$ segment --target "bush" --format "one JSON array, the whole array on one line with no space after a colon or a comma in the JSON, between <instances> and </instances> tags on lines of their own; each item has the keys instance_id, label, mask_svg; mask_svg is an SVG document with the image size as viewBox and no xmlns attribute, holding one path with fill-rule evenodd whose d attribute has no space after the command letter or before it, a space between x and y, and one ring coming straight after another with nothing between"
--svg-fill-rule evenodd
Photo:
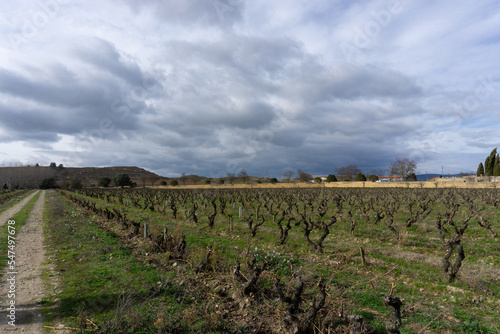
<instances>
[{"instance_id":1,"label":"bush","mask_svg":"<svg viewBox=\"0 0 500 334\"><path fill-rule=\"evenodd\" d=\"M415 173L410 173L407 177L406 181L417 181L417 178Z\"/></svg>"},{"instance_id":2,"label":"bush","mask_svg":"<svg viewBox=\"0 0 500 334\"><path fill-rule=\"evenodd\" d=\"M160 183L161 186L167 186L167 182L164 180L163 179Z\"/></svg>"},{"instance_id":3,"label":"bush","mask_svg":"<svg viewBox=\"0 0 500 334\"><path fill-rule=\"evenodd\" d=\"M208 185L211 184L211 181L207 179L203 181L204 183Z\"/></svg>"},{"instance_id":4,"label":"bush","mask_svg":"<svg viewBox=\"0 0 500 334\"><path fill-rule=\"evenodd\" d=\"M110 184L112 180L110 178L106 177L103 177L98 180L98 186L103 187L108 187Z\"/></svg>"},{"instance_id":5,"label":"bush","mask_svg":"<svg viewBox=\"0 0 500 334\"><path fill-rule=\"evenodd\" d=\"M178 185L178 181L176 180L172 180L170 183L171 186L177 186Z\"/></svg>"},{"instance_id":6,"label":"bush","mask_svg":"<svg viewBox=\"0 0 500 334\"><path fill-rule=\"evenodd\" d=\"M219 179L217 182L217 184L221 185L224 184L224 180L223 179Z\"/></svg>"},{"instance_id":7,"label":"bush","mask_svg":"<svg viewBox=\"0 0 500 334\"><path fill-rule=\"evenodd\" d=\"M363 173L358 173L355 178L355 181L365 181L367 180L365 175L361 174Z\"/></svg>"},{"instance_id":8,"label":"bush","mask_svg":"<svg viewBox=\"0 0 500 334\"><path fill-rule=\"evenodd\" d=\"M326 177L326 181L327 183L334 182L338 182L338 181L335 175L329 174L327 178Z\"/></svg>"},{"instance_id":9,"label":"bush","mask_svg":"<svg viewBox=\"0 0 500 334\"><path fill-rule=\"evenodd\" d=\"M74 179L70 181L69 188L72 189L81 189L83 186L81 181L76 179Z\"/></svg>"},{"instance_id":10,"label":"bush","mask_svg":"<svg viewBox=\"0 0 500 334\"><path fill-rule=\"evenodd\" d=\"M269 181L270 183L274 184L278 183L278 179L276 178L270 178Z\"/></svg>"},{"instance_id":11,"label":"bush","mask_svg":"<svg viewBox=\"0 0 500 334\"><path fill-rule=\"evenodd\" d=\"M372 175L374 174L370 175L367 178L368 181L374 182L379 180L379 177L376 175Z\"/></svg>"},{"instance_id":12,"label":"bush","mask_svg":"<svg viewBox=\"0 0 500 334\"><path fill-rule=\"evenodd\" d=\"M42 182L39 187L41 189L49 189L54 188L57 186L54 178L45 178Z\"/></svg>"},{"instance_id":13,"label":"bush","mask_svg":"<svg viewBox=\"0 0 500 334\"><path fill-rule=\"evenodd\" d=\"M115 185L124 188L122 187L129 186L134 186L134 184L131 180L128 174L118 174L114 179L114 181Z\"/></svg>"},{"instance_id":14,"label":"bush","mask_svg":"<svg viewBox=\"0 0 500 334\"><path fill-rule=\"evenodd\" d=\"M322 183L322 181L321 177L315 177L314 180L315 183L318 184Z\"/></svg>"}]
</instances>

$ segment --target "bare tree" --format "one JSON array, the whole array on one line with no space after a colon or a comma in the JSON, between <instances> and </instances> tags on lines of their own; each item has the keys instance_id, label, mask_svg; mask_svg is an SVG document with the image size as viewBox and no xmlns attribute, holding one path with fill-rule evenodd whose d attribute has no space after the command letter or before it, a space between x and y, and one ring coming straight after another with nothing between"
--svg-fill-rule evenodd
<instances>
[{"instance_id":1,"label":"bare tree","mask_svg":"<svg viewBox=\"0 0 500 334\"><path fill-rule=\"evenodd\" d=\"M291 170L288 170L284 172L283 175L287 181L288 182L290 182L291 179L295 173Z\"/></svg>"},{"instance_id":2,"label":"bare tree","mask_svg":"<svg viewBox=\"0 0 500 334\"><path fill-rule=\"evenodd\" d=\"M189 180L193 182L196 185L198 181L200 181L201 178L197 175L193 175L195 174L189 176Z\"/></svg>"},{"instance_id":3,"label":"bare tree","mask_svg":"<svg viewBox=\"0 0 500 334\"><path fill-rule=\"evenodd\" d=\"M242 179L243 183L247 183L249 178L249 176L246 170L245 169L241 169L238 175L238 177L240 177Z\"/></svg>"},{"instance_id":4,"label":"bare tree","mask_svg":"<svg viewBox=\"0 0 500 334\"><path fill-rule=\"evenodd\" d=\"M388 172L386 169L373 169L371 172L372 175L379 176L386 176Z\"/></svg>"},{"instance_id":5,"label":"bare tree","mask_svg":"<svg viewBox=\"0 0 500 334\"><path fill-rule=\"evenodd\" d=\"M308 182L312 180L313 180L313 178L311 174L305 172L300 169L298 169L297 172L299 179L302 182Z\"/></svg>"},{"instance_id":6,"label":"bare tree","mask_svg":"<svg viewBox=\"0 0 500 334\"><path fill-rule=\"evenodd\" d=\"M151 186L154 186L156 182L160 180L161 179L156 176L149 176L148 179L150 183L151 181Z\"/></svg>"},{"instance_id":7,"label":"bare tree","mask_svg":"<svg viewBox=\"0 0 500 334\"><path fill-rule=\"evenodd\" d=\"M344 166L339 168L336 168L335 171L337 178L343 181L353 181L356 175L362 172L361 171L355 164L351 164L351 165Z\"/></svg>"},{"instance_id":8,"label":"bare tree","mask_svg":"<svg viewBox=\"0 0 500 334\"><path fill-rule=\"evenodd\" d=\"M233 184L235 180L235 174L233 173L227 173L227 177L230 184Z\"/></svg>"},{"instance_id":9,"label":"bare tree","mask_svg":"<svg viewBox=\"0 0 500 334\"><path fill-rule=\"evenodd\" d=\"M183 184L184 186L188 178L185 173L182 173L180 179Z\"/></svg>"},{"instance_id":10,"label":"bare tree","mask_svg":"<svg viewBox=\"0 0 500 334\"><path fill-rule=\"evenodd\" d=\"M52 178L56 178L56 173L55 169L47 167L2 167L0 170L0 179L2 180L2 184L5 185L6 184L8 188L13 189L17 188L34 187L38 187L44 179Z\"/></svg>"},{"instance_id":11,"label":"bare tree","mask_svg":"<svg viewBox=\"0 0 500 334\"><path fill-rule=\"evenodd\" d=\"M401 176L403 180L407 180L408 176L413 173L415 173L416 167L417 169L417 164L414 160L410 160L406 158L402 157L398 157L395 162L391 165L390 170L390 174L393 175L397 175Z\"/></svg>"}]
</instances>

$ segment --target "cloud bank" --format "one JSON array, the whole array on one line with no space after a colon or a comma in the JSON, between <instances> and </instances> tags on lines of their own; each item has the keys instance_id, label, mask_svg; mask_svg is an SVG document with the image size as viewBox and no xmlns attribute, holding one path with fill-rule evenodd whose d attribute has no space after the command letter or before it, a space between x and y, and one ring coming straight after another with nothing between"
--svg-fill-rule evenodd
<instances>
[{"instance_id":1,"label":"cloud bank","mask_svg":"<svg viewBox=\"0 0 500 334\"><path fill-rule=\"evenodd\" d=\"M500 49L500 11L494 1L484 1L480 5L465 2L397 1L258 1L230 0L149 1L115 0L109 2L60 0L25 0L0 6L0 161L49 164L52 160L70 166L138 165L166 176L176 176L184 172L216 177L245 168L250 174L280 177L285 170L299 168L316 175L332 173L335 168L356 163L363 171L386 169L397 156L405 156L419 162L419 172L439 172L443 165L448 173L474 170L487 153L498 144L500 70L496 62Z\"/></svg>"}]
</instances>

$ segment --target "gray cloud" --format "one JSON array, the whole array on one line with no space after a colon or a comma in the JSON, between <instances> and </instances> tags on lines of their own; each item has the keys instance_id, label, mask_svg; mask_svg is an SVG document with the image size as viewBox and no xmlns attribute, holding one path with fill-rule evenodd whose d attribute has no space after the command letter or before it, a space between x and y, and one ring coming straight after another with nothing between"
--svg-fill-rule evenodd
<instances>
[{"instance_id":1,"label":"gray cloud","mask_svg":"<svg viewBox=\"0 0 500 334\"><path fill-rule=\"evenodd\" d=\"M461 156L461 151L469 150L468 159L487 150L498 127L498 115L491 116L499 102L496 81L485 85L483 78L500 78L496 64L497 46L492 39L499 27L492 10L494 2L483 5L461 4L463 11L449 12L446 4L432 4L432 17L447 14L448 22L432 21L432 30L421 24L429 9L409 3L372 37L365 30L367 23L378 24L372 13L385 9L386 3L371 1L366 3L278 2L227 0L146 1L116 0L100 4L91 1L79 4L67 4L25 43L21 51L0 52L0 152L6 152L12 143L20 144L20 155L2 160L11 161L40 159L40 164L60 159L67 165L138 165L171 176L185 172L217 177L244 167L251 173L263 175L268 169L278 177L286 169L300 168L318 174L331 173L338 166L355 163L366 171L387 167L395 157L402 155L414 158L428 171L443 165L442 157ZM21 1L10 13L26 20L8 21L9 8L2 7L0 30L8 35L22 30L25 21L31 22L30 12L42 10L31 3ZM352 36L360 31L368 35L370 50L360 47L362 63L349 64L339 50L340 43L355 44ZM10 49L4 39L0 38L0 51ZM476 161L463 163L464 169L476 165ZM458 55L468 57L464 63Z\"/></svg>"},{"instance_id":2,"label":"gray cloud","mask_svg":"<svg viewBox=\"0 0 500 334\"><path fill-rule=\"evenodd\" d=\"M80 46L73 51L77 58L78 58L99 70L100 70L101 74L108 73L113 77L122 79L129 85L133 87L143 85L144 78L143 74L138 65L130 61L125 60L120 54L114 45L107 41L100 39L90 39L88 40L83 40L83 46Z\"/></svg>"}]
</instances>

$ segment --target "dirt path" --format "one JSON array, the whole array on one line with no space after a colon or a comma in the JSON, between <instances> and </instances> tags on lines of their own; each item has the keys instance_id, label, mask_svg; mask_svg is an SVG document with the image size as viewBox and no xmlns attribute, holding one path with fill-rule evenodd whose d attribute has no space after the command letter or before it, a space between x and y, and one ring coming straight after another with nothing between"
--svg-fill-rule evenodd
<instances>
[{"instance_id":1,"label":"dirt path","mask_svg":"<svg viewBox=\"0 0 500 334\"><path fill-rule=\"evenodd\" d=\"M0 226L3 226L7 221L7 220L11 218L21 210L38 192L39 191L37 191L27 197L20 202L16 204L12 207L0 214Z\"/></svg>"},{"instance_id":2,"label":"dirt path","mask_svg":"<svg viewBox=\"0 0 500 334\"><path fill-rule=\"evenodd\" d=\"M42 316L40 310L41 306L39 303L44 295L44 288L41 276L42 264L45 256L43 226L43 212L45 197L45 191L42 192L25 224L20 230L16 229L15 266L15 297L10 299L8 295L9 289L8 279L13 276L5 273L10 270L6 268L0 280L1 287L0 294L0 333L7 333L13 331L23 333L43 333ZM7 308L11 301L15 301L15 327L6 323L10 320L7 316L10 312Z\"/></svg>"}]
</instances>

